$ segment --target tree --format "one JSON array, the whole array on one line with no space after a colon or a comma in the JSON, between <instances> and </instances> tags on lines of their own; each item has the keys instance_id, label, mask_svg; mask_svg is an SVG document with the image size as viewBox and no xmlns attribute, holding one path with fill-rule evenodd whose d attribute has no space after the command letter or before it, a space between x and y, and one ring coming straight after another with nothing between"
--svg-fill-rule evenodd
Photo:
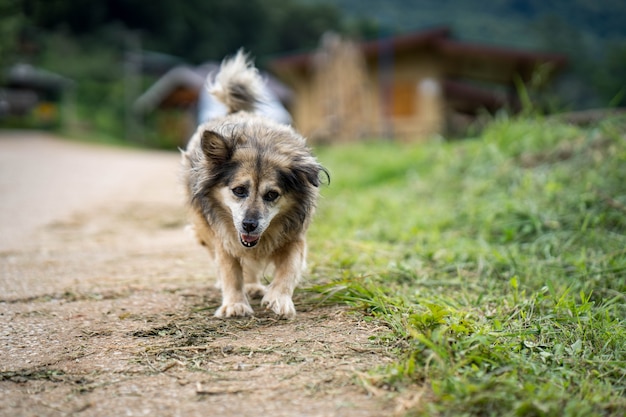
<instances>
[{"instance_id":1,"label":"tree","mask_svg":"<svg viewBox=\"0 0 626 417\"><path fill-rule=\"evenodd\" d=\"M20 36L22 29L25 25L25 18L20 9L18 2L14 0L0 0L0 70L4 70L8 66L12 64L18 54Z\"/></svg>"},{"instance_id":2,"label":"tree","mask_svg":"<svg viewBox=\"0 0 626 417\"><path fill-rule=\"evenodd\" d=\"M243 46L257 56L303 48L314 47L323 33L329 30L339 31L341 24L341 15L336 7L323 4L305 4L291 0L198 0L149 2L137 0L21 0L20 4L25 15L29 17L37 28L49 31L66 30L69 34L80 37L99 32L104 26L116 24L140 33L144 47L179 56L196 63L210 59L217 60Z\"/></svg>"},{"instance_id":3,"label":"tree","mask_svg":"<svg viewBox=\"0 0 626 417\"><path fill-rule=\"evenodd\" d=\"M610 106L626 106L626 42L612 43L607 49L606 57L603 65L599 67L595 74L595 82L598 86L598 88L603 97Z\"/></svg>"}]
</instances>

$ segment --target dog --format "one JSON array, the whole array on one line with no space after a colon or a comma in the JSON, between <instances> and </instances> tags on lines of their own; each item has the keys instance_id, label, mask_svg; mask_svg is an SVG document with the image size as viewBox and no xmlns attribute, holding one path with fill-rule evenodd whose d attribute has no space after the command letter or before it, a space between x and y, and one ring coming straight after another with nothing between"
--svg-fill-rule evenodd
<instances>
[{"instance_id":1,"label":"dog","mask_svg":"<svg viewBox=\"0 0 626 417\"><path fill-rule=\"evenodd\" d=\"M328 171L318 162L306 144L306 140L290 126L281 124L255 113L256 106L263 101L264 81L246 53L242 49L233 57L224 59L216 76L207 78L207 89L228 108L228 114L208 121L199 126L182 152L183 175L192 226L200 243L207 248L217 267L218 286L222 293L222 303L214 315L220 318L251 316L253 312L248 298L262 298L261 304L282 318L293 318L297 314L291 297L306 267L307 244L306 233L316 208L320 186L325 178L330 181ZM273 280L267 287L260 282L264 271L272 265L274 270Z\"/></svg>"}]
</instances>

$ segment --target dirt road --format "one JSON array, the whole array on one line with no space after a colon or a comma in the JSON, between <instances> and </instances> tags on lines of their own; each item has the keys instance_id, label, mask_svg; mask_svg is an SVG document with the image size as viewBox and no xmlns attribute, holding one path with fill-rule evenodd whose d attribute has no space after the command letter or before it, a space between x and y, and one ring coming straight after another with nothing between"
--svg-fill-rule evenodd
<instances>
[{"instance_id":1,"label":"dirt road","mask_svg":"<svg viewBox=\"0 0 626 417\"><path fill-rule=\"evenodd\" d=\"M399 401L390 401L385 392L367 385L366 370L389 361L388 350L369 337L382 330L337 306L318 306L307 293L299 293L295 300L299 315L294 321L277 320L255 304L256 318L237 320L217 320L212 315L219 302L219 294L213 287L213 271L201 247L186 233L182 196L177 184L178 153L119 149L64 141L40 134L0 132L0 416L140 416L247 416L376 416L392 414Z\"/></svg>"}]
</instances>

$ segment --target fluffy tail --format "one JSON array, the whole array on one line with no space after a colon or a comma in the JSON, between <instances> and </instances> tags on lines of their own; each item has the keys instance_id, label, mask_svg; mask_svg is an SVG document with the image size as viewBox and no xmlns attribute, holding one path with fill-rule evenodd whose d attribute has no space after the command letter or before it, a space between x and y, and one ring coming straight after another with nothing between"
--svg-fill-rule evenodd
<instances>
[{"instance_id":1,"label":"fluffy tail","mask_svg":"<svg viewBox=\"0 0 626 417\"><path fill-rule=\"evenodd\" d=\"M208 85L209 91L213 95L228 108L228 114L240 111L252 111L259 102L263 101L264 97L264 81L255 67L252 61L241 48L234 57L224 59L221 65L220 70L214 80Z\"/></svg>"}]
</instances>

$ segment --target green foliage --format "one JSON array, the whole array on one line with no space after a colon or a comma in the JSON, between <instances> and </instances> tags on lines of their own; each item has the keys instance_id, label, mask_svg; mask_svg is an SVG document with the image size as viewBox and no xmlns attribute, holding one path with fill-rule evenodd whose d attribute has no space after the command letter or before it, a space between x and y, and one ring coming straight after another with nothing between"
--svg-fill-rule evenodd
<instances>
[{"instance_id":1,"label":"green foliage","mask_svg":"<svg viewBox=\"0 0 626 417\"><path fill-rule=\"evenodd\" d=\"M574 35L581 32L588 36L597 36L603 39L626 35L623 19L626 14L626 6L621 0L604 0L601 4L582 0L555 0L548 2L540 0L495 0L490 2L488 8L477 7L477 3L454 0L422 0L418 3L410 0L387 0L382 8L378 0L333 0L333 4L337 5L344 13L371 18L379 22L382 26L402 31L439 24L449 24L451 21L463 37L486 42L500 42L525 47L537 47L540 35L528 29L533 22L544 21L545 29L561 29L554 26L570 21L573 26L578 28ZM301 0L310 3L319 3L324 0ZM557 31L552 33L555 38L562 35Z\"/></svg>"},{"instance_id":2,"label":"green foliage","mask_svg":"<svg viewBox=\"0 0 626 417\"><path fill-rule=\"evenodd\" d=\"M145 49L155 50L182 57L191 62L200 63L210 59L218 60L243 46L258 56L295 49L316 46L321 34L328 30L340 30L341 18L337 8L326 4L310 5L291 0L238 0L206 1L200 0L147 2L139 0L128 0L123 2L87 1L61 1L33 0L22 8L35 27L50 32L62 30L76 37L90 36L108 27L121 26L140 35Z\"/></svg>"},{"instance_id":3,"label":"green foliage","mask_svg":"<svg viewBox=\"0 0 626 417\"><path fill-rule=\"evenodd\" d=\"M626 118L620 117L583 129L540 118L498 119L478 139L452 143L433 143L410 146L383 142L319 149L320 160L331 170L332 184L326 191L315 223L310 232L310 256L313 278L322 283L312 288L327 301L348 303L370 320L378 320L390 329L380 341L396 347L399 359L388 367L372 371L370 384L401 391L420 385L433 397L408 411L410 415L447 416L622 416L626 407L626 169Z\"/></svg>"},{"instance_id":4,"label":"green foliage","mask_svg":"<svg viewBox=\"0 0 626 417\"><path fill-rule=\"evenodd\" d=\"M609 100L609 106L620 107L626 106L626 42L614 42L607 49L605 65L597 71L595 82L599 87L604 96Z\"/></svg>"},{"instance_id":5,"label":"green foliage","mask_svg":"<svg viewBox=\"0 0 626 417\"><path fill-rule=\"evenodd\" d=\"M0 70L5 66L14 63L17 53L18 40L20 32L24 24L24 17L21 12L17 1L9 0L0 0L0 16L3 16L0 20L0 55L1 59ZM2 80L3 74L0 74L0 83Z\"/></svg>"}]
</instances>

